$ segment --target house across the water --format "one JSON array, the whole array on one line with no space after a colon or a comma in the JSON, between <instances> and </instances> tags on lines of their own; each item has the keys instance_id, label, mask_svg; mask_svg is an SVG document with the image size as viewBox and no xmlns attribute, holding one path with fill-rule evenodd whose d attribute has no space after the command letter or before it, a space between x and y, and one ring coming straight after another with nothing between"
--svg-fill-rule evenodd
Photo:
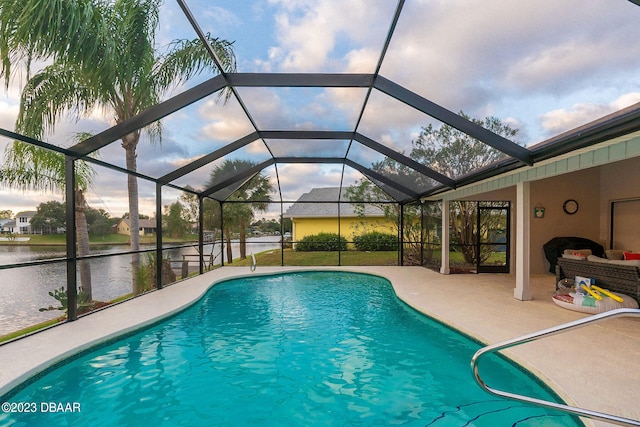
<instances>
[{"instance_id":1,"label":"house across the water","mask_svg":"<svg viewBox=\"0 0 640 427\"><path fill-rule=\"evenodd\" d=\"M390 234L397 234L397 227L385 217L383 210L378 206L367 204L360 208L355 204L340 200L340 187L328 187L326 188L314 188L309 192L302 195L284 214L284 218L290 218L292 222L292 240L294 244L307 236L322 233L336 233L346 238L348 242L352 242L354 237L365 233L375 231Z\"/></svg>"},{"instance_id":2,"label":"house across the water","mask_svg":"<svg viewBox=\"0 0 640 427\"><path fill-rule=\"evenodd\" d=\"M155 235L156 231L156 219L139 219L139 235L142 236ZM116 231L118 234L131 235L130 226L130 222L129 218L122 218L118 223L116 227Z\"/></svg>"}]
</instances>

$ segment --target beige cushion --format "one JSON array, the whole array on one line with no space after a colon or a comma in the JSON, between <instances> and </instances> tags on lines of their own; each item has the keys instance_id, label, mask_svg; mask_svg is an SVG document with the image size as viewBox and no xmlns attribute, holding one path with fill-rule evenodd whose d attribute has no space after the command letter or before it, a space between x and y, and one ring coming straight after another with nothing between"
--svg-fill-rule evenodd
<instances>
[{"instance_id":1,"label":"beige cushion","mask_svg":"<svg viewBox=\"0 0 640 427\"><path fill-rule=\"evenodd\" d=\"M592 255L592 251L589 249L565 249L563 254L572 255L581 255L585 257L591 255Z\"/></svg>"},{"instance_id":2,"label":"beige cushion","mask_svg":"<svg viewBox=\"0 0 640 427\"><path fill-rule=\"evenodd\" d=\"M594 262L605 263L609 263L611 260L595 256L596 255L589 255L587 258L588 261Z\"/></svg>"},{"instance_id":3,"label":"beige cushion","mask_svg":"<svg viewBox=\"0 0 640 427\"><path fill-rule=\"evenodd\" d=\"M606 258L612 260L623 260L624 258L624 250L606 250L605 253Z\"/></svg>"},{"instance_id":4,"label":"beige cushion","mask_svg":"<svg viewBox=\"0 0 640 427\"><path fill-rule=\"evenodd\" d=\"M640 267L640 260L612 260L608 262L612 263L610 264L622 265L626 265Z\"/></svg>"},{"instance_id":5,"label":"beige cushion","mask_svg":"<svg viewBox=\"0 0 640 427\"><path fill-rule=\"evenodd\" d=\"M568 259L579 260L585 260L588 259L584 256L575 255L571 254L565 254L567 253L563 254L562 253L562 258Z\"/></svg>"}]
</instances>

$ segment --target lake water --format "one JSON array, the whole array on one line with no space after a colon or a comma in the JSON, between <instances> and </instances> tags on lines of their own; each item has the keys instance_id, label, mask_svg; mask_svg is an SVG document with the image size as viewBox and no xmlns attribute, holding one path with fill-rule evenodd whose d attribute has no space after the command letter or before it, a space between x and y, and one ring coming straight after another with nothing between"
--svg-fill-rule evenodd
<instances>
[{"instance_id":1,"label":"lake water","mask_svg":"<svg viewBox=\"0 0 640 427\"><path fill-rule=\"evenodd\" d=\"M40 308L60 306L58 302L47 293L66 285L66 265L64 261L51 264L0 270L0 336L60 316L64 313L58 310L39 312ZM91 260L91 267L93 296L94 300L107 301L131 292L131 255L119 255ZM0 246L0 266L37 260L61 258L65 257L64 247L24 246ZM277 236L249 238L247 242L247 253L256 253L281 247ZM198 255L197 246L181 248L165 249L164 255L176 260L181 260L183 255ZM128 251L128 246L92 247L92 254L119 253ZM216 243L213 247L214 264L221 264L220 244ZM207 262L212 251L212 244L204 246L205 262ZM237 241L232 243L233 257L240 255ZM179 271L180 263L174 263L173 267ZM192 261L196 261L197 257L188 257ZM191 263L192 269L197 264Z\"/></svg>"}]
</instances>

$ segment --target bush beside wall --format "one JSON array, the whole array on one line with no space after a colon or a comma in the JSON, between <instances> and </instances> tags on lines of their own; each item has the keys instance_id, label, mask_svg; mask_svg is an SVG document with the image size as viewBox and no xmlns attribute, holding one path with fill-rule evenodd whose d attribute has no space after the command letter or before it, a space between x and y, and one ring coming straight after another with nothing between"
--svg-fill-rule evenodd
<instances>
[{"instance_id":1,"label":"bush beside wall","mask_svg":"<svg viewBox=\"0 0 640 427\"><path fill-rule=\"evenodd\" d=\"M330 251L347 250L347 240L335 233L320 233L318 234L305 236L305 237L296 243L296 251Z\"/></svg>"},{"instance_id":2,"label":"bush beside wall","mask_svg":"<svg viewBox=\"0 0 640 427\"><path fill-rule=\"evenodd\" d=\"M357 251L398 251L398 240L396 235L374 231L359 235L354 237L354 243Z\"/></svg>"}]
</instances>

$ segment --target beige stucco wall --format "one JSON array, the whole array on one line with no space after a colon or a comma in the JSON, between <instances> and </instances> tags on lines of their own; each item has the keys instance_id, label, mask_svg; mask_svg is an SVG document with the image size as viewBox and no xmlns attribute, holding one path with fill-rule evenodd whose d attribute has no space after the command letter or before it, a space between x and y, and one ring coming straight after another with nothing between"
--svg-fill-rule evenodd
<instances>
[{"instance_id":1,"label":"beige stucco wall","mask_svg":"<svg viewBox=\"0 0 640 427\"><path fill-rule=\"evenodd\" d=\"M367 232L376 231L393 234L395 231L394 225L384 218L369 218L341 217L340 226L340 232L350 243L355 236ZM321 232L338 233L338 222L336 218L293 218L293 240L296 241L300 240L306 236L317 234Z\"/></svg>"},{"instance_id":2,"label":"beige stucco wall","mask_svg":"<svg viewBox=\"0 0 640 427\"><path fill-rule=\"evenodd\" d=\"M607 165L601 166L600 183L600 192L601 196L600 209L600 240L605 241L609 246L609 227L611 219L611 202L616 201L640 198L640 158L635 158ZM633 250L640 250L640 243L637 249Z\"/></svg>"},{"instance_id":3,"label":"beige stucco wall","mask_svg":"<svg viewBox=\"0 0 640 427\"><path fill-rule=\"evenodd\" d=\"M609 246L610 218L610 205L611 201L640 198L640 158L634 158L551 178L532 182L531 186L532 206L539 202L546 208L544 219L531 219L531 272L535 274L548 271L549 266L542 251L542 245L554 236L572 236L583 237L596 241L607 249ZM578 200L580 208L575 215L567 215L562 210L562 205L567 198Z\"/></svg>"},{"instance_id":4,"label":"beige stucco wall","mask_svg":"<svg viewBox=\"0 0 640 427\"><path fill-rule=\"evenodd\" d=\"M118 234L130 235L129 226L123 221L122 221L117 225L117 229L116 229Z\"/></svg>"},{"instance_id":5,"label":"beige stucco wall","mask_svg":"<svg viewBox=\"0 0 640 427\"><path fill-rule=\"evenodd\" d=\"M545 208L544 218L532 218L530 228L531 274L540 274L548 272L549 264L544 255L543 245L553 237L564 236L584 237L597 242L607 248L609 244L610 201L640 198L640 158L635 158L531 182L531 207L541 206ZM512 261L515 255L514 250L515 211L516 193L515 186L487 193L468 198L475 200L508 200L512 202ZM579 211L572 216L563 212L562 205L568 199L575 199L579 204Z\"/></svg>"},{"instance_id":6,"label":"beige stucco wall","mask_svg":"<svg viewBox=\"0 0 640 427\"><path fill-rule=\"evenodd\" d=\"M588 169L537 181L531 182L531 207L538 205L545 207L545 214L543 218L532 218L530 226L530 236L531 274L546 273L549 269L549 263L544 256L543 245L554 237L566 236L586 238L597 242L605 246L606 242L601 240L600 227L600 168ZM574 199L579 203L579 209L574 215L568 215L563 210L563 204L568 199Z\"/></svg>"}]
</instances>

